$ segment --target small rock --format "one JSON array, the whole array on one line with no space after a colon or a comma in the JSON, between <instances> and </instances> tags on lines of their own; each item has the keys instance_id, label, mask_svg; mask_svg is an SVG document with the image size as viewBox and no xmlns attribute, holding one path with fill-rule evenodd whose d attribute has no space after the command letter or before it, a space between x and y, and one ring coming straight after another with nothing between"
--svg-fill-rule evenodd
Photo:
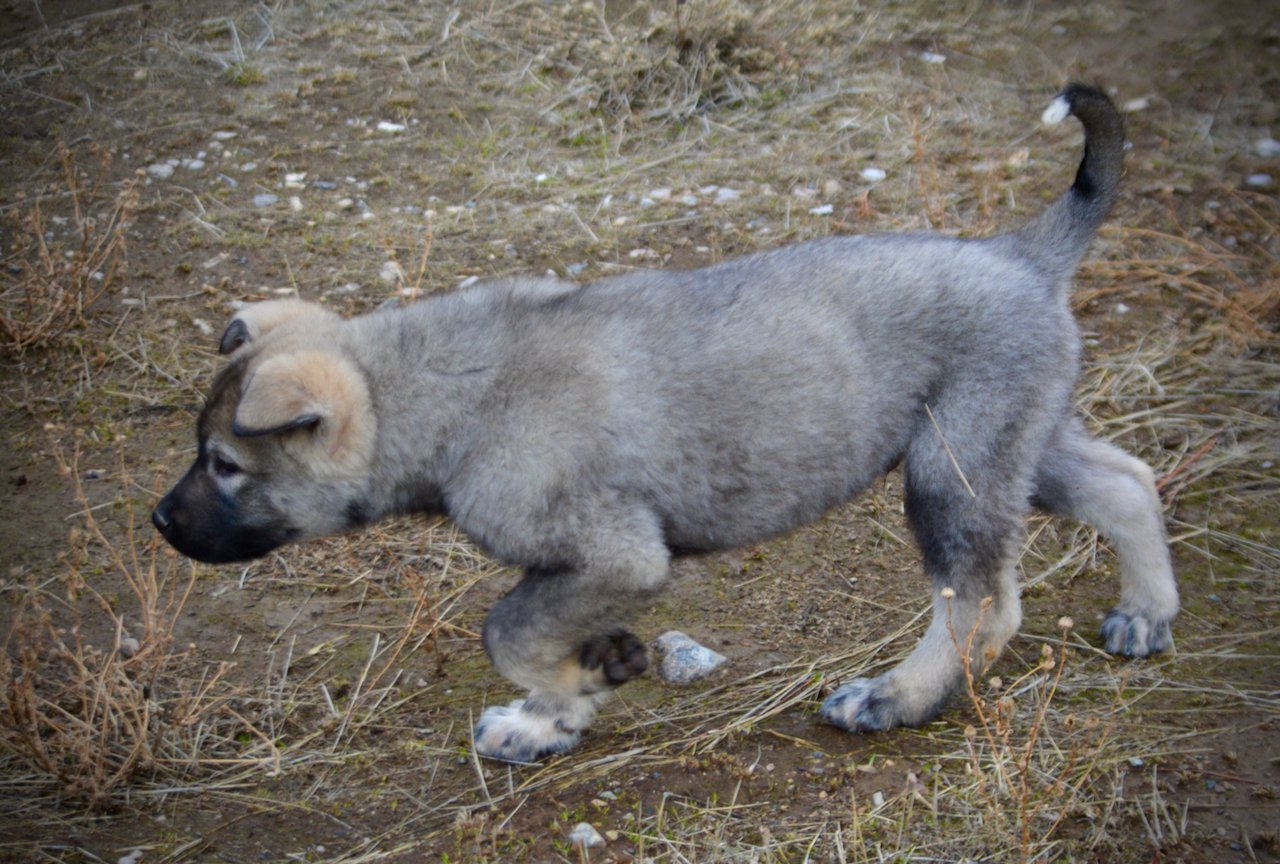
<instances>
[{"instance_id":1,"label":"small rock","mask_svg":"<svg viewBox=\"0 0 1280 864\"><path fill-rule=\"evenodd\" d=\"M829 179L823 184L822 191L825 198L835 198L842 192L842 184L837 179Z\"/></svg>"},{"instance_id":2,"label":"small rock","mask_svg":"<svg viewBox=\"0 0 1280 864\"><path fill-rule=\"evenodd\" d=\"M1272 158L1280 155L1280 142L1271 137L1260 139L1255 143L1254 148L1256 154L1264 158Z\"/></svg>"},{"instance_id":3,"label":"small rock","mask_svg":"<svg viewBox=\"0 0 1280 864\"><path fill-rule=\"evenodd\" d=\"M634 259L657 259L661 257L658 252L650 248L644 247L629 250L628 257Z\"/></svg>"},{"instance_id":4,"label":"small rock","mask_svg":"<svg viewBox=\"0 0 1280 864\"><path fill-rule=\"evenodd\" d=\"M224 130L220 130L212 132L212 136L215 140L222 141L230 140L237 137L238 133L234 131Z\"/></svg>"},{"instance_id":5,"label":"small rock","mask_svg":"<svg viewBox=\"0 0 1280 864\"><path fill-rule=\"evenodd\" d=\"M404 131L407 128L405 124L394 123L386 121L380 121L376 127L378 131L390 134L397 134Z\"/></svg>"},{"instance_id":6,"label":"small rock","mask_svg":"<svg viewBox=\"0 0 1280 864\"><path fill-rule=\"evenodd\" d=\"M1136 757L1131 757L1128 761L1129 765L1134 768L1142 768L1145 764L1143 759L1135 756Z\"/></svg>"},{"instance_id":7,"label":"small rock","mask_svg":"<svg viewBox=\"0 0 1280 864\"><path fill-rule=\"evenodd\" d=\"M1124 102L1122 106L1122 110L1129 113L1139 112L1149 107L1151 101L1149 97L1140 97Z\"/></svg>"},{"instance_id":8,"label":"small rock","mask_svg":"<svg viewBox=\"0 0 1280 864\"><path fill-rule=\"evenodd\" d=\"M389 260L383 263L378 275L379 280L385 284L392 286L403 283L405 279L404 273L397 261Z\"/></svg>"},{"instance_id":9,"label":"small rock","mask_svg":"<svg viewBox=\"0 0 1280 864\"><path fill-rule=\"evenodd\" d=\"M1263 187L1271 185L1273 179L1270 174L1261 172L1249 175L1246 179L1246 183L1250 186L1257 187Z\"/></svg>"},{"instance_id":10,"label":"small rock","mask_svg":"<svg viewBox=\"0 0 1280 864\"><path fill-rule=\"evenodd\" d=\"M602 847L606 845L604 837L590 823L582 822L574 826L568 834L568 838L571 843L587 848Z\"/></svg>"},{"instance_id":11,"label":"small rock","mask_svg":"<svg viewBox=\"0 0 1280 864\"><path fill-rule=\"evenodd\" d=\"M312 185L317 189L322 190L331 190L336 189L337 185L335 181L321 180L315 180Z\"/></svg>"},{"instance_id":12,"label":"small rock","mask_svg":"<svg viewBox=\"0 0 1280 864\"><path fill-rule=\"evenodd\" d=\"M830 215L833 211L833 206L830 204L826 204L811 208L807 211L812 215Z\"/></svg>"},{"instance_id":13,"label":"small rock","mask_svg":"<svg viewBox=\"0 0 1280 864\"><path fill-rule=\"evenodd\" d=\"M290 209L294 212L301 212L303 209L303 203L299 196L291 196L289 199L289 203Z\"/></svg>"},{"instance_id":14,"label":"small rock","mask_svg":"<svg viewBox=\"0 0 1280 864\"><path fill-rule=\"evenodd\" d=\"M688 194L677 199L678 202L686 206L691 207L697 206L700 202L696 195Z\"/></svg>"},{"instance_id":15,"label":"small rock","mask_svg":"<svg viewBox=\"0 0 1280 864\"><path fill-rule=\"evenodd\" d=\"M664 201L669 199L672 193L670 189L665 187L660 187L650 190L647 194L647 196L654 201Z\"/></svg>"},{"instance_id":16,"label":"small rock","mask_svg":"<svg viewBox=\"0 0 1280 864\"><path fill-rule=\"evenodd\" d=\"M256 170L259 165L255 162L246 162L241 165L239 170L243 173L250 173Z\"/></svg>"},{"instance_id":17,"label":"small rock","mask_svg":"<svg viewBox=\"0 0 1280 864\"><path fill-rule=\"evenodd\" d=\"M945 63L946 59L944 55L929 51L922 51L919 56L923 62L931 64L940 64Z\"/></svg>"},{"instance_id":18,"label":"small rock","mask_svg":"<svg viewBox=\"0 0 1280 864\"><path fill-rule=\"evenodd\" d=\"M121 639L119 647L119 653L126 658L132 658L140 651L140 641L131 636L127 636Z\"/></svg>"},{"instance_id":19,"label":"small rock","mask_svg":"<svg viewBox=\"0 0 1280 864\"><path fill-rule=\"evenodd\" d=\"M293 172L285 174L285 188L290 189L301 189L306 187L306 182L307 172Z\"/></svg>"},{"instance_id":20,"label":"small rock","mask_svg":"<svg viewBox=\"0 0 1280 864\"><path fill-rule=\"evenodd\" d=\"M1119 314L1124 314L1128 312L1130 307L1128 307L1126 303L1120 302L1115 305L1115 311Z\"/></svg>"},{"instance_id":21,"label":"small rock","mask_svg":"<svg viewBox=\"0 0 1280 864\"><path fill-rule=\"evenodd\" d=\"M117 860L117 864L137 864L143 858L143 853L141 849L135 849Z\"/></svg>"},{"instance_id":22,"label":"small rock","mask_svg":"<svg viewBox=\"0 0 1280 864\"><path fill-rule=\"evenodd\" d=\"M205 161L201 158L193 158L189 159L183 159L181 162L181 166L186 169L195 171L202 170L205 166Z\"/></svg>"},{"instance_id":23,"label":"small rock","mask_svg":"<svg viewBox=\"0 0 1280 864\"><path fill-rule=\"evenodd\" d=\"M661 657L657 670L660 677L671 683L685 684L705 677L725 662L727 658L720 654L698 643L682 632L670 631L657 638L656 648Z\"/></svg>"},{"instance_id":24,"label":"small rock","mask_svg":"<svg viewBox=\"0 0 1280 864\"><path fill-rule=\"evenodd\" d=\"M887 175L884 170L876 167L869 167L864 169L859 173L863 180L870 182L878 182L884 180Z\"/></svg>"},{"instance_id":25,"label":"small rock","mask_svg":"<svg viewBox=\"0 0 1280 864\"><path fill-rule=\"evenodd\" d=\"M259 208L266 208L276 203L280 200L277 195L270 193L261 193L254 196L252 200L253 206Z\"/></svg>"},{"instance_id":26,"label":"small rock","mask_svg":"<svg viewBox=\"0 0 1280 864\"><path fill-rule=\"evenodd\" d=\"M741 191L728 187L719 187L715 193L715 197L718 202L723 202L735 200L741 197Z\"/></svg>"},{"instance_id":27,"label":"small rock","mask_svg":"<svg viewBox=\"0 0 1280 864\"><path fill-rule=\"evenodd\" d=\"M145 169L148 175L158 179L166 179L172 176L174 172L174 166L164 163L157 163L149 166Z\"/></svg>"},{"instance_id":28,"label":"small rock","mask_svg":"<svg viewBox=\"0 0 1280 864\"><path fill-rule=\"evenodd\" d=\"M193 318L192 323L204 336L212 336L215 330L209 322L201 318Z\"/></svg>"}]
</instances>

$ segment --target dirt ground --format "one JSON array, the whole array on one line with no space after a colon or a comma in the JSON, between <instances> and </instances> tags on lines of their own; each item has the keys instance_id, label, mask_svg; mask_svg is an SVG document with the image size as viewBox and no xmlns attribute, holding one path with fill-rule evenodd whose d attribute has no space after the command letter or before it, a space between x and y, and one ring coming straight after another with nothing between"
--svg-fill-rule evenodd
<instances>
[{"instance_id":1,"label":"dirt ground","mask_svg":"<svg viewBox=\"0 0 1280 864\"><path fill-rule=\"evenodd\" d=\"M849 3L824 0L652 2L319 0L128 2L0 2L0 241L0 311L16 321L39 265L70 273L85 237L110 236L110 208L135 183L120 270L90 267L84 285L104 292L50 344L0 350L0 566L6 702L0 728L0 860L77 862L670 861L1280 861L1280 370L1275 351L1280 312L1280 22L1259 3ZM679 561L671 588L634 628L646 639L679 628L729 658L709 680L678 688L649 676L622 689L574 752L526 767L479 760L471 751L470 724L484 706L520 695L488 668L478 637L486 608L515 582L442 520L407 519L281 551L248 566L194 566L156 545L147 514L194 453L194 419L218 363L216 340L239 302L298 295L350 315L497 274L549 272L584 281L640 267L688 267L828 234L925 229L978 237L1018 225L1067 185L1078 157L1079 127L1042 128L1039 111L1068 79L1101 82L1124 109L1131 143L1121 201L1082 269L1075 298L1087 345L1077 405L1091 427L1152 463L1160 482L1183 599L1175 653L1129 664L1103 654L1095 631L1116 596L1115 562L1102 541L1078 526L1034 518L1020 562L1027 620L993 674L926 728L855 737L821 724L815 708L839 681L891 667L923 632L928 602L894 476L807 530L739 552ZM603 846L575 847L568 832L583 821L600 831ZM58 691L30 724L24 695ZM110 715L94 707L118 698L143 713Z\"/></svg>"}]
</instances>

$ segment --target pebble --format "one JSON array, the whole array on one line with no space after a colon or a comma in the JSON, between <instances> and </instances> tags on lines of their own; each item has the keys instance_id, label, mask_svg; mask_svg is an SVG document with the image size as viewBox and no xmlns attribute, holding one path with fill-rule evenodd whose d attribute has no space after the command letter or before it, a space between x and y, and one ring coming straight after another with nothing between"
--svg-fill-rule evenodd
<instances>
[{"instance_id":1,"label":"pebble","mask_svg":"<svg viewBox=\"0 0 1280 864\"><path fill-rule=\"evenodd\" d=\"M149 166L145 169L147 174L158 179L166 179L172 176L174 172L174 166L166 163L157 163Z\"/></svg>"},{"instance_id":2,"label":"pebble","mask_svg":"<svg viewBox=\"0 0 1280 864\"><path fill-rule=\"evenodd\" d=\"M1262 187L1271 185L1273 179L1270 174L1261 172L1249 175L1246 179L1247 184L1254 187Z\"/></svg>"},{"instance_id":3,"label":"pebble","mask_svg":"<svg viewBox=\"0 0 1280 864\"><path fill-rule=\"evenodd\" d=\"M219 130L212 133L213 138L220 141L224 141L234 139L239 134L235 131L223 130Z\"/></svg>"},{"instance_id":4,"label":"pebble","mask_svg":"<svg viewBox=\"0 0 1280 864\"><path fill-rule=\"evenodd\" d=\"M278 195L270 193L261 193L254 196L252 200L253 206L260 208L271 206L279 201Z\"/></svg>"},{"instance_id":5,"label":"pebble","mask_svg":"<svg viewBox=\"0 0 1280 864\"><path fill-rule=\"evenodd\" d=\"M202 170L205 166L205 161L201 158L191 158L181 160L181 166L186 169L195 171Z\"/></svg>"},{"instance_id":6,"label":"pebble","mask_svg":"<svg viewBox=\"0 0 1280 864\"><path fill-rule=\"evenodd\" d=\"M669 199L672 194L671 189L664 187L661 187L650 190L646 196L654 201L664 201Z\"/></svg>"},{"instance_id":7,"label":"pebble","mask_svg":"<svg viewBox=\"0 0 1280 864\"><path fill-rule=\"evenodd\" d=\"M1125 102L1122 106L1123 111L1130 113L1141 111L1149 107L1150 101L1150 97L1140 97Z\"/></svg>"},{"instance_id":8,"label":"pebble","mask_svg":"<svg viewBox=\"0 0 1280 864\"><path fill-rule=\"evenodd\" d=\"M143 858L143 853L141 849L135 849L117 860L117 864L136 864Z\"/></svg>"},{"instance_id":9,"label":"pebble","mask_svg":"<svg viewBox=\"0 0 1280 864\"><path fill-rule=\"evenodd\" d=\"M378 131L391 134L396 134L402 132L407 128L404 124L394 123L386 121L380 121L376 127Z\"/></svg>"},{"instance_id":10,"label":"pebble","mask_svg":"<svg viewBox=\"0 0 1280 864\"><path fill-rule=\"evenodd\" d=\"M140 641L130 635L121 639L119 647L119 653L126 658L132 658L140 651Z\"/></svg>"},{"instance_id":11,"label":"pebble","mask_svg":"<svg viewBox=\"0 0 1280 864\"><path fill-rule=\"evenodd\" d=\"M289 203L290 209L294 212L301 212L303 209L303 203L299 196L291 196L289 199Z\"/></svg>"},{"instance_id":12,"label":"pebble","mask_svg":"<svg viewBox=\"0 0 1280 864\"><path fill-rule=\"evenodd\" d=\"M574 844L586 848L601 847L607 845L604 837L590 823L582 822L574 826L568 834L568 839Z\"/></svg>"},{"instance_id":13,"label":"pebble","mask_svg":"<svg viewBox=\"0 0 1280 864\"><path fill-rule=\"evenodd\" d=\"M876 167L869 167L864 169L859 173L863 180L870 182L878 182L884 180L887 175L884 170Z\"/></svg>"},{"instance_id":14,"label":"pebble","mask_svg":"<svg viewBox=\"0 0 1280 864\"><path fill-rule=\"evenodd\" d=\"M807 211L812 215L830 215L833 211L833 205L829 204L826 204L811 208Z\"/></svg>"},{"instance_id":15,"label":"pebble","mask_svg":"<svg viewBox=\"0 0 1280 864\"><path fill-rule=\"evenodd\" d=\"M315 180L312 185L317 189L322 190L332 190L337 188L337 183L333 181L323 180Z\"/></svg>"},{"instance_id":16,"label":"pebble","mask_svg":"<svg viewBox=\"0 0 1280 864\"><path fill-rule=\"evenodd\" d=\"M735 200L741 197L741 191L728 187L719 187L715 193L716 201L723 202Z\"/></svg>"},{"instance_id":17,"label":"pebble","mask_svg":"<svg viewBox=\"0 0 1280 864\"><path fill-rule=\"evenodd\" d=\"M707 676L726 661L726 657L698 643L682 632L676 631L669 631L658 637L656 644L657 651L661 656L657 669L658 675L668 682L679 684L689 683Z\"/></svg>"},{"instance_id":18,"label":"pebble","mask_svg":"<svg viewBox=\"0 0 1280 864\"><path fill-rule=\"evenodd\" d=\"M1271 137L1260 139L1254 145L1255 152L1260 156L1264 158L1272 158L1280 155L1280 142Z\"/></svg>"},{"instance_id":19,"label":"pebble","mask_svg":"<svg viewBox=\"0 0 1280 864\"><path fill-rule=\"evenodd\" d=\"M405 276L403 271L397 261L389 260L383 263L378 275L378 279L385 284L393 286L405 282Z\"/></svg>"},{"instance_id":20,"label":"pebble","mask_svg":"<svg viewBox=\"0 0 1280 864\"><path fill-rule=\"evenodd\" d=\"M690 193L677 199L678 202L686 206L692 207L696 206L700 203L698 198Z\"/></svg>"},{"instance_id":21,"label":"pebble","mask_svg":"<svg viewBox=\"0 0 1280 864\"><path fill-rule=\"evenodd\" d=\"M296 172L292 173L286 173L285 178L285 188L292 189L301 189L306 187L306 172Z\"/></svg>"},{"instance_id":22,"label":"pebble","mask_svg":"<svg viewBox=\"0 0 1280 864\"><path fill-rule=\"evenodd\" d=\"M239 170L243 173L248 173L252 172L257 169L258 166L256 162L246 162L241 165Z\"/></svg>"},{"instance_id":23,"label":"pebble","mask_svg":"<svg viewBox=\"0 0 1280 864\"><path fill-rule=\"evenodd\" d=\"M944 55L929 51L924 51L919 54L921 61L932 64L940 64L945 63L946 59Z\"/></svg>"}]
</instances>

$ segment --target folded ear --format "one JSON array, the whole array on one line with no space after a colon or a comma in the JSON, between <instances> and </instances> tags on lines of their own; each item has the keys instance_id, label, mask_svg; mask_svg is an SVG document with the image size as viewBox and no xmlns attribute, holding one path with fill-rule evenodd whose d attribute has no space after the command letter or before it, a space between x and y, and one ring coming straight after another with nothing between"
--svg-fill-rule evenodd
<instances>
[{"instance_id":1,"label":"folded ear","mask_svg":"<svg viewBox=\"0 0 1280 864\"><path fill-rule=\"evenodd\" d=\"M376 432L376 420L366 382L356 365L341 355L322 351L301 351L269 357L252 370L245 382L232 424L233 434L244 437L289 433L284 440L285 446L318 474L347 473L363 470L372 459Z\"/></svg>"},{"instance_id":2,"label":"folded ear","mask_svg":"<svg viewBox=\"0 0 1280 864\"><path fill-rule=\"evenodd\" d=\"M249 305L237 312L225 330L219 345L219 354L230 354L243 345L258 339L272 330L291 321L315 321L336 320L339 316L322 306L298 299L267 300Z\"/></svg>"}]
</instances>

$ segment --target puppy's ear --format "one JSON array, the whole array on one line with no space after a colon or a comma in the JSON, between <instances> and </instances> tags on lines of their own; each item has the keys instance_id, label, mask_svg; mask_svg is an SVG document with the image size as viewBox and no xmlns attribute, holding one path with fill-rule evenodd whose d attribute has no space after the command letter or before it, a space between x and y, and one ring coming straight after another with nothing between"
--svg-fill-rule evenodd
<instances>
[{"instance_id":1,"label":"puppy's ear","mask_svg":"<svg viewBox=\"0 0 1280 864\"><path fill-rule=\"evenodd\" d=\"M298 321L304 322L309 321L318 322L338 319L336 314L317 304L295 299L264 301L247 306L236 314L224 332L219 345L219 353L225 355L233 352L243 345L258 339L267 333L287 323Z\"/></svg>"},{"instance_id":2,"label":"puppy's ear","mask_svg":"<svg viewBox=\"0 0 1280 864\"><path fill-rule=\"evenodd\" d=\"M366 381L354 363L342 356L325 351L302 351L269 357L251 371L244 385L232 425L233 434L243 437L283 434L283 444L318 475L361 472L372 459L376 433L376 422Z\"/></svg>"}]
</instances>

